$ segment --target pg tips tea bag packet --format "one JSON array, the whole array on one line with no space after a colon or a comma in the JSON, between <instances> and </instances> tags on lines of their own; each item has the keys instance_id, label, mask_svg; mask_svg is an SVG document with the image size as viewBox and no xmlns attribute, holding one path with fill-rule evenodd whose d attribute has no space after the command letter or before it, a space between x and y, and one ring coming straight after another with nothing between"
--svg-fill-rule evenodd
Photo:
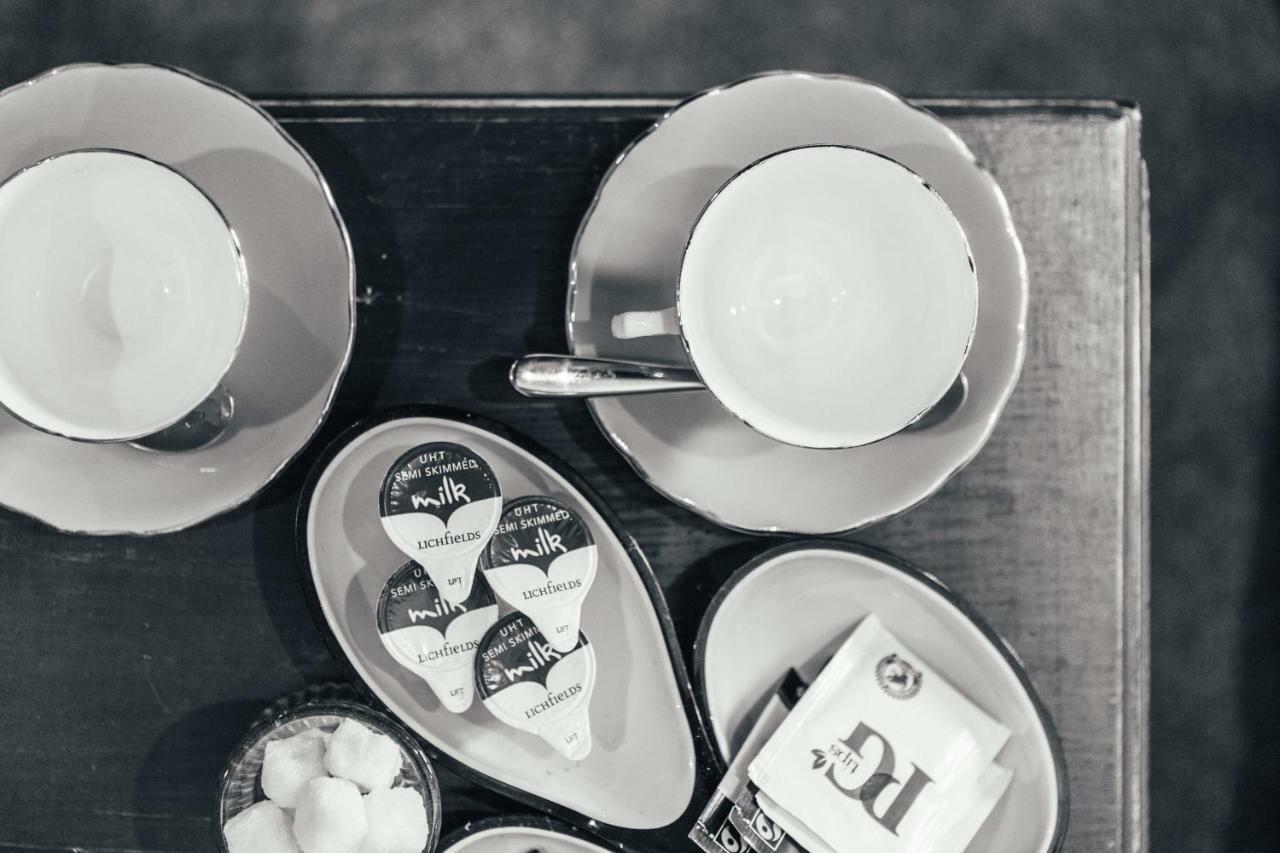
<instances>
[{"instance_id":1,"label":"pg tips tea bag packet","mask_svg":"<svg viewBox=\"0 0 1280 853\"><path fill-rule=\"evenodd\" d=\"M421 566L409 561L393 573L384 586L378 603L377 626L384 646L397 662L423 679L447 710L459 714L472 705L474 693L474 663L480 641L499 616L497 601L484 579L478 577L465 601L454 603L444 598L436 585Z\"/></svg>"},{"instance_id":2,"label":"pg tips tea bag packet","mask_svg":"<svg viewBox=\"0 0 1280 853\"><path fill-rule=\"evenodd\" d=\"M582 606L596 575L598 559L597 547L587 525L577 512L558 500L542 496L529 496L510 501L504 509L497 530L484 551L482 566L485 577L501 599L530 618L542 634L558 651L567 652L577 644Z\"/></svg>"},{"instance_id":3,"label":"pg tips tea bag packet","mask_svg":"<svg viewBox=\"0 0 1280 853\"><path fill-rule=\"evenodd\" d=\"M877 616L871 614L854 630L749 766L747 775L757 788L760 808L806 850L848 853L955 853L964 850L1006 789L1013 774L993 762L1009 737L1009 730L964 696L885 628Z\"/></svg>"},{"instance_id":4,"label":"pg tips tea bag packet","mask_svg":"<svg viewBox=\"0 0 1280 853\"><path fill-rule=\"evenodd\" d=\"M401 455L386 473L379 495L380 518L387 536L406 556L423 566L442 595L450 603L461 603L469 597L480 555L497 526L502 506L501 490L493 470L480 455L457 443L436 442L420 445Z\"/></svg>"}]
</instances>

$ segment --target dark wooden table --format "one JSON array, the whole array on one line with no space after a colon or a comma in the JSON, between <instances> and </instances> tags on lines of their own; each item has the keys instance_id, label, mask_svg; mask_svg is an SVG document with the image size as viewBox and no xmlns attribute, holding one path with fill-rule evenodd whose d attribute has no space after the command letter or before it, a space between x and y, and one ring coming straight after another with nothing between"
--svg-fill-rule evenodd
<instances>
[{"instance_id":1,"label":"dark wooden table","mask_svg":"<svg viewBox=\"0 0 1280 853\"><path fill-rule=\"evenodd\" d=\"M213 847L213 796L223 759L253 717L280 695L341 675L309 613L294 562L293 519L299 486L318 449L341 428L378 407L405 402L444 402L492 416L546 444L586 476L636 536L663 582L686 651L706 603L732 570L774 542L722 530L662 500L639 481L597 430L581 402L528 402L509 391L503 373L511 358L529 350L562 351L565 276L570 241L596 183L612 158L672 102L650 99L271 101L267 104L328 175L357 249L361 311L355 358L332 416L317 442L257 499L238 511L183 533L153 539L69 537L0 510L0 759L0 847L184 850ZM968 141L1006 189L1027 251L1032 281L1028 355L1022 381L990 443L977 460L923 507L855 536L929 568L973 602L1020 653L1059 725L1069 765L1072 803L1068 850L1145 850L1147 636L1145 519L1147 306L1144 196L1136 111L1114 102L926 101ZM505 804L444 773L447 829Z\"/></svg>"}]
</instances>

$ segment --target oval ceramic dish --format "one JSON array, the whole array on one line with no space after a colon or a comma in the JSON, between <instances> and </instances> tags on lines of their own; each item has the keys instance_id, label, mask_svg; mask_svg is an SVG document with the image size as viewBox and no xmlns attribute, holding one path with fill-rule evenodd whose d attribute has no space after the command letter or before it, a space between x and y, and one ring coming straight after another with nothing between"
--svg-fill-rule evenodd
<instances>
[{"instance_id":1,"label":"oval ceramic dish","mask_svg":"<svg viewBox=\"0 0 1280 853\"><path fill-rule=\"evenodd\" d=\"M349 664L363 689L422 739L432 755L469 778L516 799L579 823L594 821L601 835L621 843L657 837L647 832L669 826L678 836L707 798L714 757L702 728L662 594L642 553L601 502L578 477L544 451L496 424L452 410L424 406L394 409L369 418L343 433L322 455L303 490L298 519L299 564L337 656ZM384 533L378 514L378 490L390 465L406 450L432 440L458 442L481 454L494 470L506 500L530 494L552 495L569 506L589 524L600 550L597 577L582 610L582 630L590 636L598 657L597 684L589 710L595 748L578 764L559 756L543 740L500 723L478 702L461 715L445 710L423 682L392 659L378 636L375 609L383 584L404 558Z\"/></svg>"},{"instance_id":2,"label":"oval ceramic dish","mask_svg":"<svg viewBox=\"0 0 1280 853\"><path fill-rule=\"evenodd\" d=\"M1061 849L1068 819L1068 793L1065 761L1054 725L1021 664L1005 642L963 600L931 576L888 554L842 542L814 540L786 544L759 555L734 574L713 600L701 624L694 652L697 676L714 742L725 760L739 747L765 702L791 667L810 680L865 615L875 612L887 628L956 687L1012 731L997 761L1014 772L1012 783L969 849L1047 853Z\"/></svg>"},{"instance_id":3,"label":"oval ceramic dish","mask_svg":"<svg viewBox=\"0 0 1280 853\"><path fill-rule=\"evenodd\" d=\"M511 815L469 822L446 838L440 848L447 853L531 853L536 850L542 853L609 853L608 849L589 839L586 834L565 823L546 817Z\"/></svg>"},{"instance_id":4,"label":"oval ceramic dish","mask_svg":"<svg viewBox=\"0 0 1280 853\"><path fill-rule=\"evenodd\" d=\"M396 740L402 755L402 767L394 785L412 787L422 795L428 818L429 839L422 853L433 853L438 844L442 815L439 785L434 769L416 740L402 727L382 714L357 704L344 701L323 701L310 703L280 714L253 727L232 751L222 778L219 790L217 832L220 850L227 851L226 840L221 830L229 819L263 798L259 781L267 742L290 737L312 728L334 728L345 719L350 718Z\"/></svg>"}]
</instances>

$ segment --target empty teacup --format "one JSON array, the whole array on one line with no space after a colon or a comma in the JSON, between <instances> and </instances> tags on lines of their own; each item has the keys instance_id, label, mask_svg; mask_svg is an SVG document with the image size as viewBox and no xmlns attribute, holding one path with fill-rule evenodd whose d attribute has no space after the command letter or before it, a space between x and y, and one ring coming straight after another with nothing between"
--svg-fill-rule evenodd
<instances>
[{"instance_id":1,"label":"empty teacup","mask_svg":"<svg viewBox=\"0 0 1280 853\"><path fill-rule=\"evenodd\" d=\"M978 296L976 273L964 231L941 197L916 173L884 155L850 146L814 145L775 152L738 172L708 202L688 237L671 307L624 313L612 318L611 329L617 339L679 334L692 368L582 361L569 364L517 363L511 381L525 393L581 396L706 387L727 410L762 434L797 447L834 448L864 445L898 433L929 411L956 385L976 327Z\"/></svg>"},{"instance_id":2,"label":"empty teacup","mask_svg":"<svg viewBox=\"0 0 1280 853\"><path fill-rule=\"evenodd\" d=\"M237 352L246 323L249 296L247 274L235 235L215 204L198 188L174 169L129 152L96 149L61 153L22 170L0 183L0 406L38 429L79 440L109 442L138 440L177 424L214 395Z\"/></svg>"}]
</instances>

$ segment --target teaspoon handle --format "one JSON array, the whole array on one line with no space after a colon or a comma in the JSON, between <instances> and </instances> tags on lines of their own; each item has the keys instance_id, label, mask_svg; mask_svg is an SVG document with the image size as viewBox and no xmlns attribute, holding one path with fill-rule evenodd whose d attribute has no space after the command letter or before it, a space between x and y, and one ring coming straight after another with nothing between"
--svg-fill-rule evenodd
<instances>
[{"instance_id":1,"label":"teaspoon handle","mask_svg":"<svg viewBox=\"0 0 1280 853\"><path fill-rule=\"evenodd\" d=\"M615 360L532 353L513 362L509 375L512 386L520 393L532 397L559 397L580 398L600 396L612 396L703 389L704 385L691 368Z\"/></svg>"}]
</instances>

